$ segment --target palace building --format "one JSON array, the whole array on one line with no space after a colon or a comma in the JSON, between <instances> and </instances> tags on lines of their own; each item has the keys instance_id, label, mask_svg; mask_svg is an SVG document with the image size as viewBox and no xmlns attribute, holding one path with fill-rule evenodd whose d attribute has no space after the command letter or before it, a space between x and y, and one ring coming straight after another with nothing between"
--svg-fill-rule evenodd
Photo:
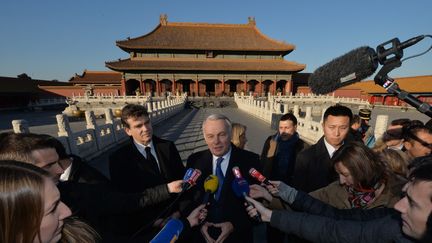
<instances>
[{"instance_id":1,"label":"palace building","mask_svg":"<svg viewBox=\"0 0 432 243\"><path fill-rule=\"evenodd\" d=\"M123 94L129 95L142 94L162 95L168 92L184 92L192 96L216 96L231 95L235 92L253 93L257 95L279 92L283 94L289 94L292 90L292 75L305 69L305 65L285 60L284 57L295 49L294 45L272 39L262 34L256 26L255 19L250 17L247 24L221 24L168 22L166 15L161 15L160 22L153 31L140 37L130 38L116 42L117 46L129 54L129 58L106 62L106 67L122 74L121 85Z\"/></svg>"}]
</instances>

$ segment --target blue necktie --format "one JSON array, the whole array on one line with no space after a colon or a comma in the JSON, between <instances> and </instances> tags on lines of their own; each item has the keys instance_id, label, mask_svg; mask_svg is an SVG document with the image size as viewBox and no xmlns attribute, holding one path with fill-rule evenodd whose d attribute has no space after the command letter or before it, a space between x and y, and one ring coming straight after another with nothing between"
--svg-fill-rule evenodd
<instances>
[{"instance_id":1,"label":"blue necktie","mask_svg":"<svg viewBox=\"0 0 432 243\"><path fill-rule=\"evenodd\" d=\"M218 178L218 189L215 195L216 202L217 201L218 201L220 197L220 194L221 192L224 179L224 175L222 171L221 164L224 158L223 157L219 157L216 161L217 162L216 169L216 175Z\"/></svg>"}]
</instances>

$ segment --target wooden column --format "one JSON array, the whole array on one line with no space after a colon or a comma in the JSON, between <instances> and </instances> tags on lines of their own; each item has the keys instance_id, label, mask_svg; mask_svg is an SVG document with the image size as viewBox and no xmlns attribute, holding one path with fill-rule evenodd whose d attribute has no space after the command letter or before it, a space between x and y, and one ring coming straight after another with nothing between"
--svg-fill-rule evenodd
<instances>
[{"instance_id":1,"label":"wooden column","mask_svg":"<svg viewBox=\"0 0 432 243\"><path fill-rule=\"evenodd\" d=\"M225 93L225 81L223 77L222 80L222 88L221 97L222 95L223 94Z\"/></svg>"},{"instance_id":2,"label":"wooden column","mask_svg":"<svg viewBox=\"0 0 432 243\"><path fill-rule=\"evenodd\" d=\"M277 80L274 80L271 86L270 91L272 95L274 95L276 90L276 86Z\"/></svg>"},{"instance_id":3,"label":"wooden column","mask_svg":"<svg viewBox=\"0 0 432 243\"><path fill-rule=\"evenodd\" d=\"M288 95L293 92L292 87L292 80L287 80L286 84L285 85L285 95Z\"/></svg>"},{"instance_id":4,"label":"wooden column","mask_svg":"<svg viewBox=\"0 0 432 243\"><path fill-rule=\"evenodd\" d=\"M158 78L156 81L156 95L159 96L160 94L160 83Z\"/></svg>"},{"instance_id":5,"label":"wooden column","mask_svg":"<svg viewBox=\"0 0 432 243\"><path fill-rule=\"evenodd\" d=\"M122 95L126 95L126 89L125 80L123 77L121 80L121 91Z\"/></svg>"},{"instance_id":6,"label":"wooden column","mask_svg":"<svg viewBox=\"0 0 432 243\"><path fill-rule=\"evenodd\" d=\"M176 90L176 89L175 86L176 88L175 81L176 83L175 77L173 80L171 93L175 94Z\"/></svg>"},{"instance_id":7,"label":"wooden column","mask_svg":"<svg viewBox=\"0 0 432 243\"><path fill-rule=\"evenodd\" d=\"M199 80L197 79L195 82L195 90L196 96L199 96L199 89L198 84Z\"/></svg>"},{"instance_id":8,"label":"wooden column","mask_svg":"<svg viewBox=\"0 0 432 243\"><path fill-rule=\"evenodd\" d=\"M258 96L261 96L263 91L262 82L263 81L258 81L258 84L256 86L256 91L258 94Z\"/></svg>"}]
</instances>

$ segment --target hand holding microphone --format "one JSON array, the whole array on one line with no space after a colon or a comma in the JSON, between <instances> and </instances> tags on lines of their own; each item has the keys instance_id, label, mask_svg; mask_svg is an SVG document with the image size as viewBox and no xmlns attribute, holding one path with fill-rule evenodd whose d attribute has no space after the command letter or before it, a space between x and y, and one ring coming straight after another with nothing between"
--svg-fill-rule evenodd
<instances>
[{"instance_id":1,"label":"hand holding microphone","mask_svg":"<svg viewBox=\"0 0 432 243\"><path fill-rule=\"evenodd\" d=\"M174 181L173 181L167 184L168 189L169 193L180 193L182 191L183 181L184 180L176 180Z\"/></svg>"},{"instance_id":2,"label":"hand holding microphone","mask_svg":"<svg viewBox=\"0 0 432 243\"><path fill-rule=\"evenodd\" d=\"M274 186L268 179L257 170L255 168L251 168L249 171L249 174L254 178L261 183L262 183L269 186Z\"/></svg>"},{"instance_id":3,"label":"hand holding microphone","mask_svg":"<svg viewBox=\"0 0 432 243\"><path fill-rule=\"evenodd\" d=\"M187 190L189 189L196 184L196 182L200 176L201 175L201 171L199 169L195 169L189 168L186 173L183 179L182 189L181 191L182 193Z\"/></svg>"},{"instance_id":4,"label":"hand holding microphone","mask_svg":"<svg viewBox=\"0 0 432 243\"><path fill-rule=\"evenodd\" d=\"M246 200L247 195L248 197L249 191L249 185L247 181L243 178L240 172L240 169L236 166L237 167L233 167L232 171L233 171L235 178L232 183L232 188L237 197L243 198L248 206L248 207L253 206L250 202ZM253 217L257 222L261 222L261 217L258 211L257 214Z\"/></svg>"},{"instance_id":5,"label":"hand holding microphone","mask_svg":"<svg viewBox=\"0 0 432 243\"><path fill-rule=\"evenodd\" d=\"M269 209L265 208L262 204L255 200L247 196L245 198L249 203L250 207L249 205L246 209L250 217L254 218L254 219L258 216L260 217L260 221L261 220L264 222L270 222L271 217L272 215L272 211Z\"/></svg>"}]
</instances>

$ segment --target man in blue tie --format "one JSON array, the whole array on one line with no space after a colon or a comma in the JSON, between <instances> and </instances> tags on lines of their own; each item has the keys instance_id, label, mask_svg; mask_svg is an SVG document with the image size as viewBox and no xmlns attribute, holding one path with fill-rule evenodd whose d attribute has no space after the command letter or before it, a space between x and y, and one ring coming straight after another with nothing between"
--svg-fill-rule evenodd
<instances>
[{"instance_id":1,"label":"man in blue tie","mask_svg":"<svg viewBox=\"0 0 432 243\"><path fill-rule=\"evenodd\" d=\"M192 154L188 159L186 167L198 169L202 171L202 175L197 182L197 185L188 192L185 200L182 204L186 208L183 213L188 214L190 209L194 208L202 202L204 194L204 189L203 185L205 178L212 173L218 177L219 185L218 189L210 200L208 211L207 221L203 223L201 229L196 230L194 239L188 239L188 242L252 242L252 223L244 209L244 199L236 197L232 189L232 182L235 177L232 172L232 168L236 166L240 169L242 176L250 183L255 183L254 179L249 176L248 172L251 167L261 171L258 155L254 153L237 148L231 144L231 121L226 117L219 114L212 114L206 118L203 124L203 136L209 149Z\"/></svg>"}]
</instances>

